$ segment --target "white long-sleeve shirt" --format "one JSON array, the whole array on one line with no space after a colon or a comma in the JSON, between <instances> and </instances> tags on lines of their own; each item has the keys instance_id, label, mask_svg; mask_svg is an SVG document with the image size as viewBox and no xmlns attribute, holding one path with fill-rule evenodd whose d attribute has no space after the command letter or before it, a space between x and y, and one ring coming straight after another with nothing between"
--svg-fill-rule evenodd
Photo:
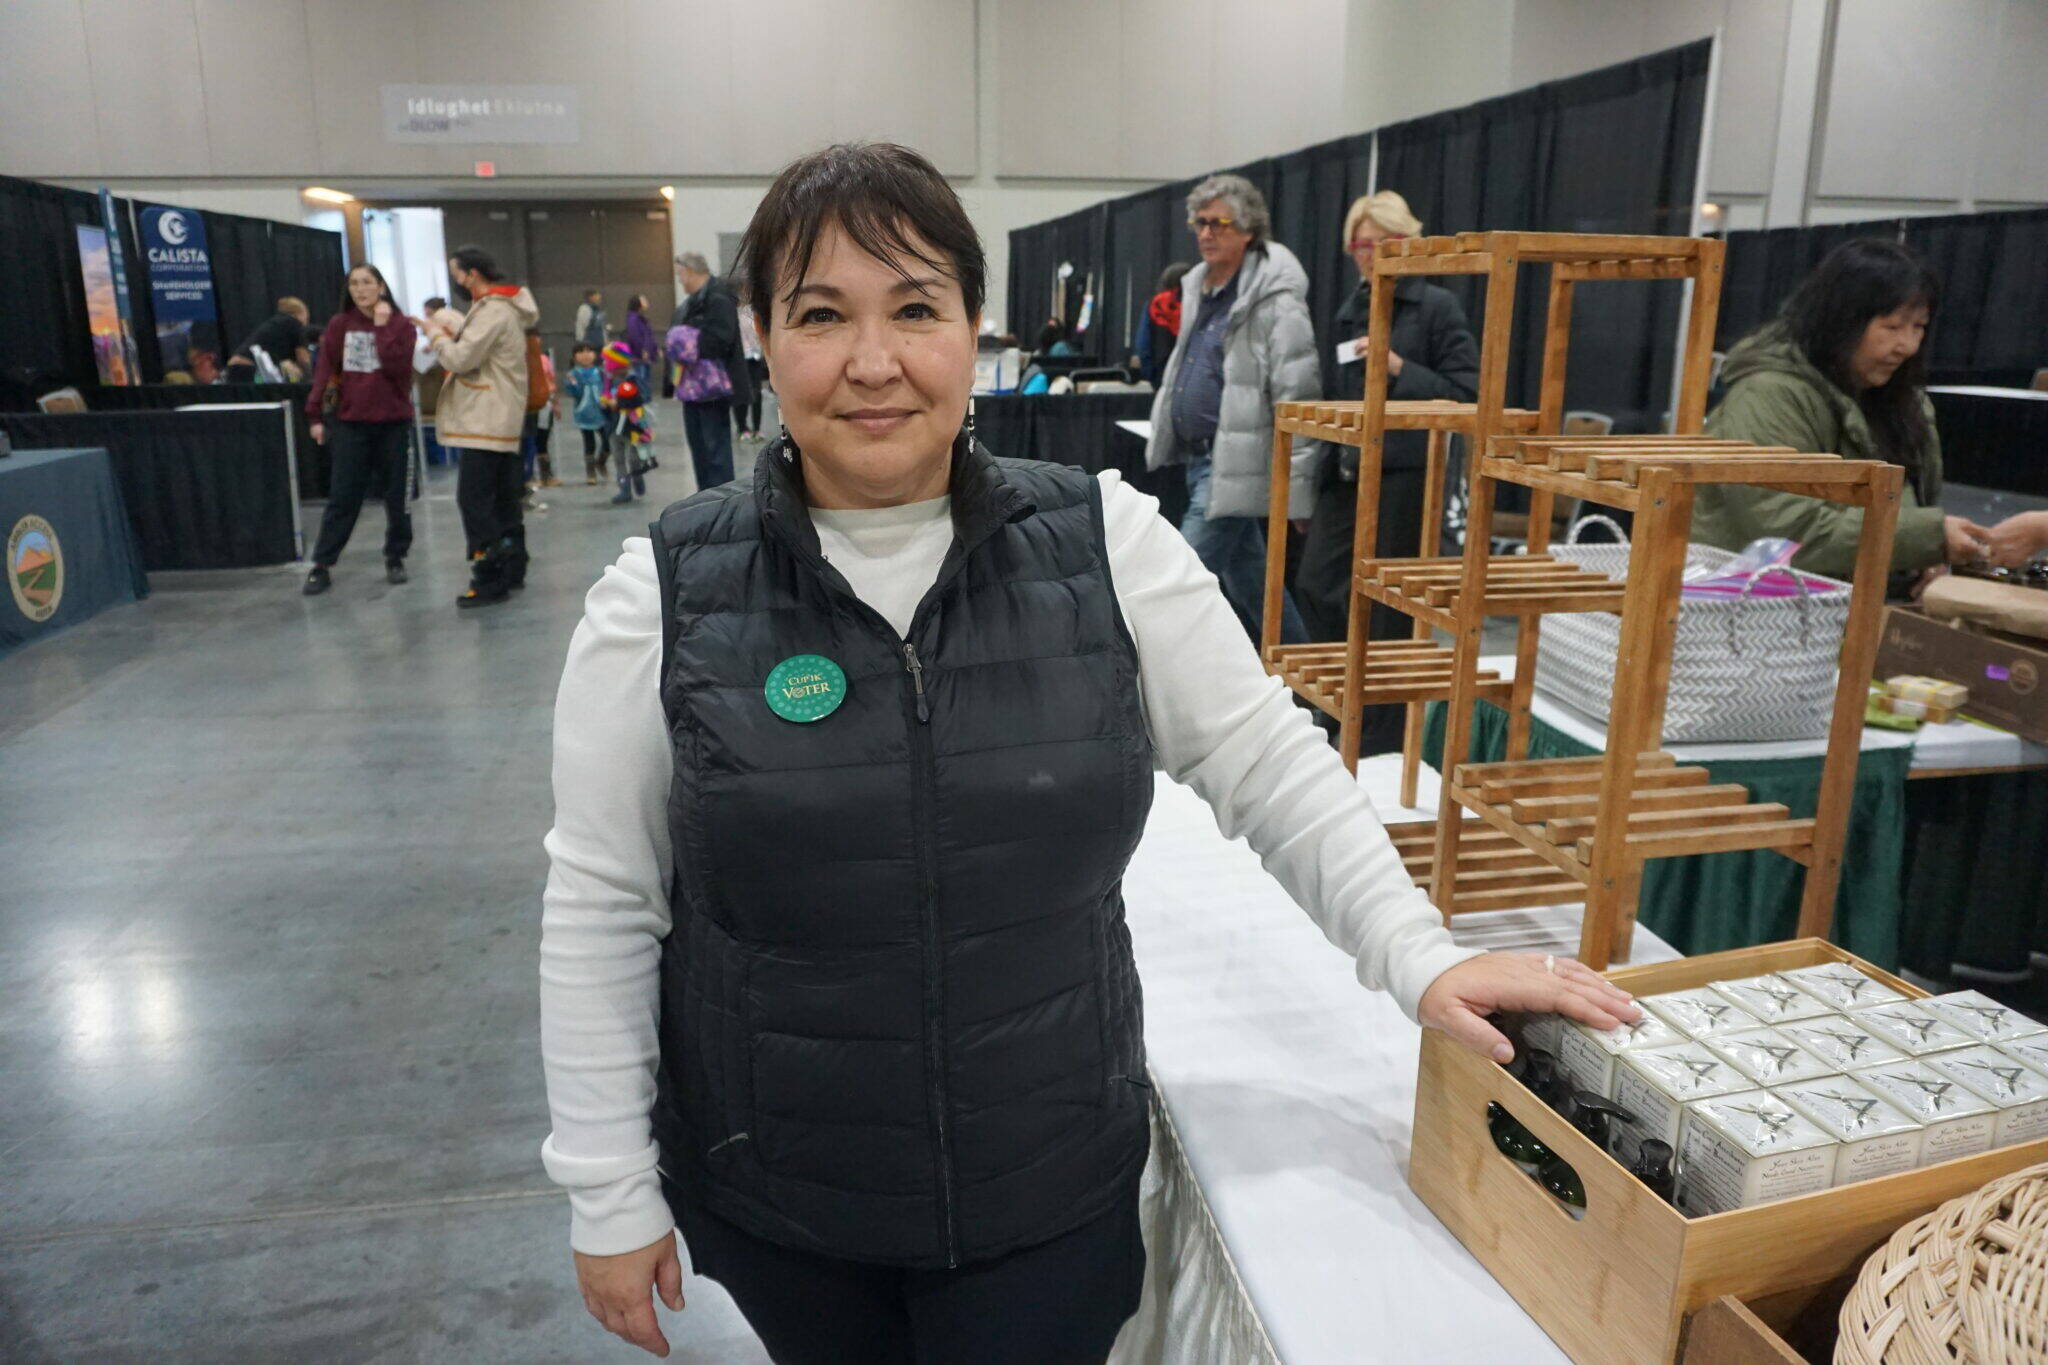
<instances>
[{"instance_id":1,"label":"white long-sleeve shirt","mask_svg":"<svg viewBox=\"0 0 2048 1365\"><path fill-rule=\"evenodd\" d=\"M547 1172L571 1194L573 1249L602 1256L643 1248L673 1227L658 1181L650 1115L655 1095L660 944L671 924L667 893L673 856L667 810L672 761L657 684L663 631L651 541L635 537L591 591L568 654L556 705L554 760L556 822L545 843L551 859L540 953L542 1048L553 1126L542 1153ZM1150 497L1133 490L1113 471L1101 474L1110 567L1120 608L1137 647L1141 696L1155 753L1164 770L1208 801L1226 838L1245 837L1269 871L1355 964L1362 984L1390 991L1410 1018L1438 973L1476 953L1454 945L1434 906L1412 884L1368 800L1309 717L1265 670L1210 573ZM811 510L822 550L859 596L904 632L951 544L950 498L900 507L859 511Z\"/></svg>"}]
</instances>

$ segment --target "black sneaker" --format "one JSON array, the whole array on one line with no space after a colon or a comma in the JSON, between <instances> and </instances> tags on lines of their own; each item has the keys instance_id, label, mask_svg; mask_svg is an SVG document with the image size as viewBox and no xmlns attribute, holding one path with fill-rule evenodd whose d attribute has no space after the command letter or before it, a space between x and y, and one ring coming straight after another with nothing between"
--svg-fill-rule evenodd
<instances>
[{"instance_id":1,"label":"black sneaker","mask_svg":"<svg viewBox=\"0 0 2048 1365\"><path fill-rule=\"evenodd\" d=\"M386 573L388 582L395 585L404 584L409 581L409 576L402 561L394 560L388 562Z\"/></svg>"},{"instance_id":2,"label":"black sneaker","mask_svg":"<svg viewBox=\"0 0 2048 1365\"><path fill-rule=\"evenodd\" d=\"M309 573L303 588L303 594L307 596L315 596L326 592L331 586L330 570L325 566L315 565Z\"/></svg>"}]
</instances>

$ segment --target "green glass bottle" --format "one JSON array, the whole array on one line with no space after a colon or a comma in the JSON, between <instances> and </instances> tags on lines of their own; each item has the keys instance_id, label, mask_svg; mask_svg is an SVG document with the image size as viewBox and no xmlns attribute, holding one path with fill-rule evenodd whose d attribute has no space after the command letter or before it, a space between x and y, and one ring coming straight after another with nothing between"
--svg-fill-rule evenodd
<instances>
[{"instance_id":1,"label":"green glass bottle","mask_svg":"<svg viewBox=\"0 0 2048 1365\"><path fill-rule=\"evenodd\" d=\"M1573 1167L1561 1159L1553 1157L1539 1169L1538 1178L1544 1189L1574 1210L1576 1216L1582 1214L1586 1204L1586 1197L1582 1181Z\"/></svg>"}]
</instances>

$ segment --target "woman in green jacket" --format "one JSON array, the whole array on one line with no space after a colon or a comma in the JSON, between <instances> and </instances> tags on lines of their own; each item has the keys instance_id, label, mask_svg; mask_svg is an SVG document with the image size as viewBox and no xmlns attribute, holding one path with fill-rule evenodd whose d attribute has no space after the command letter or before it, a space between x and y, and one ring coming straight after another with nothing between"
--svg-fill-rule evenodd
<instances>
[{"instance_id":1,"label":"woman in green jacket","mask_svg":"<svg viewBox=\"0 0 2048 1365\"><path fill-rule=\"evenodd\" d=\"M1787 302L1781 314L1732 348L1722 374L1727 394L1705 424L1708 435L1852 458L1887 460L1907 470L1892 556L1893 588L1901 595L1930 569L1984 558L1991 531L1940 509L1943 470L1940 444L1925 387L1924 340L1938 301L1934 275L1902 245L1866 237L1845 243L1829 254ZM1692 539L1736 551L1760 536L1786 537L1802 544L1792 563L1811 572L1845 578L1852 574L1862 510L1799 495L1737 486L1702 486L1697 492Z\"/></svg>"}]
</instances>

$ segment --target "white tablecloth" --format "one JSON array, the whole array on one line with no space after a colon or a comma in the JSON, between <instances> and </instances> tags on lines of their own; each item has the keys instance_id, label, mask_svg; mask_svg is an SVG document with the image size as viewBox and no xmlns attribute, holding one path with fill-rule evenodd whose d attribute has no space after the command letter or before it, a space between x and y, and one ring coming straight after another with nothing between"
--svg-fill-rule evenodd
<instances>
[{"instance_id":1,"label":"white tablecloth","mask_svg":"<svg viewBox=\"0 0 2048 1365\"><path fill-rule=\"evenodd\" d=\"M1935 393L2048 402L2048 391L1998 386L1968 385L1929 386L1928 392Z\"/></svg>"},{"instance_id":2,"label":"white tablecloth","mask_svg":"<svg viewBox=\"0 0 2048 1365\"><path fill-rule=\"evenodd\" d=\"M1145 1305L1119 1341L1118 1362L1331 1362L1553 1362L1566 1357L1408 1189L1405 1177L1417 1060L1417 1032L1386 996L1362 989L1350 964L1264 872L1246 844L1223 841L1205 804L1161 776L1149 829L1125 880L1128 912L1143 984L1157 1115L1144 1209L1151 1270ZM1552 909L1460 917L1458 938L1491 948L1576 951L1578 912ZM1388 820L1420 817L1393 807L1399 759L1382 757L1362 765L1361 775ZM1670 948L1639 927L1635 961L1668 960Z\"/></svg>"}]
</instances>

